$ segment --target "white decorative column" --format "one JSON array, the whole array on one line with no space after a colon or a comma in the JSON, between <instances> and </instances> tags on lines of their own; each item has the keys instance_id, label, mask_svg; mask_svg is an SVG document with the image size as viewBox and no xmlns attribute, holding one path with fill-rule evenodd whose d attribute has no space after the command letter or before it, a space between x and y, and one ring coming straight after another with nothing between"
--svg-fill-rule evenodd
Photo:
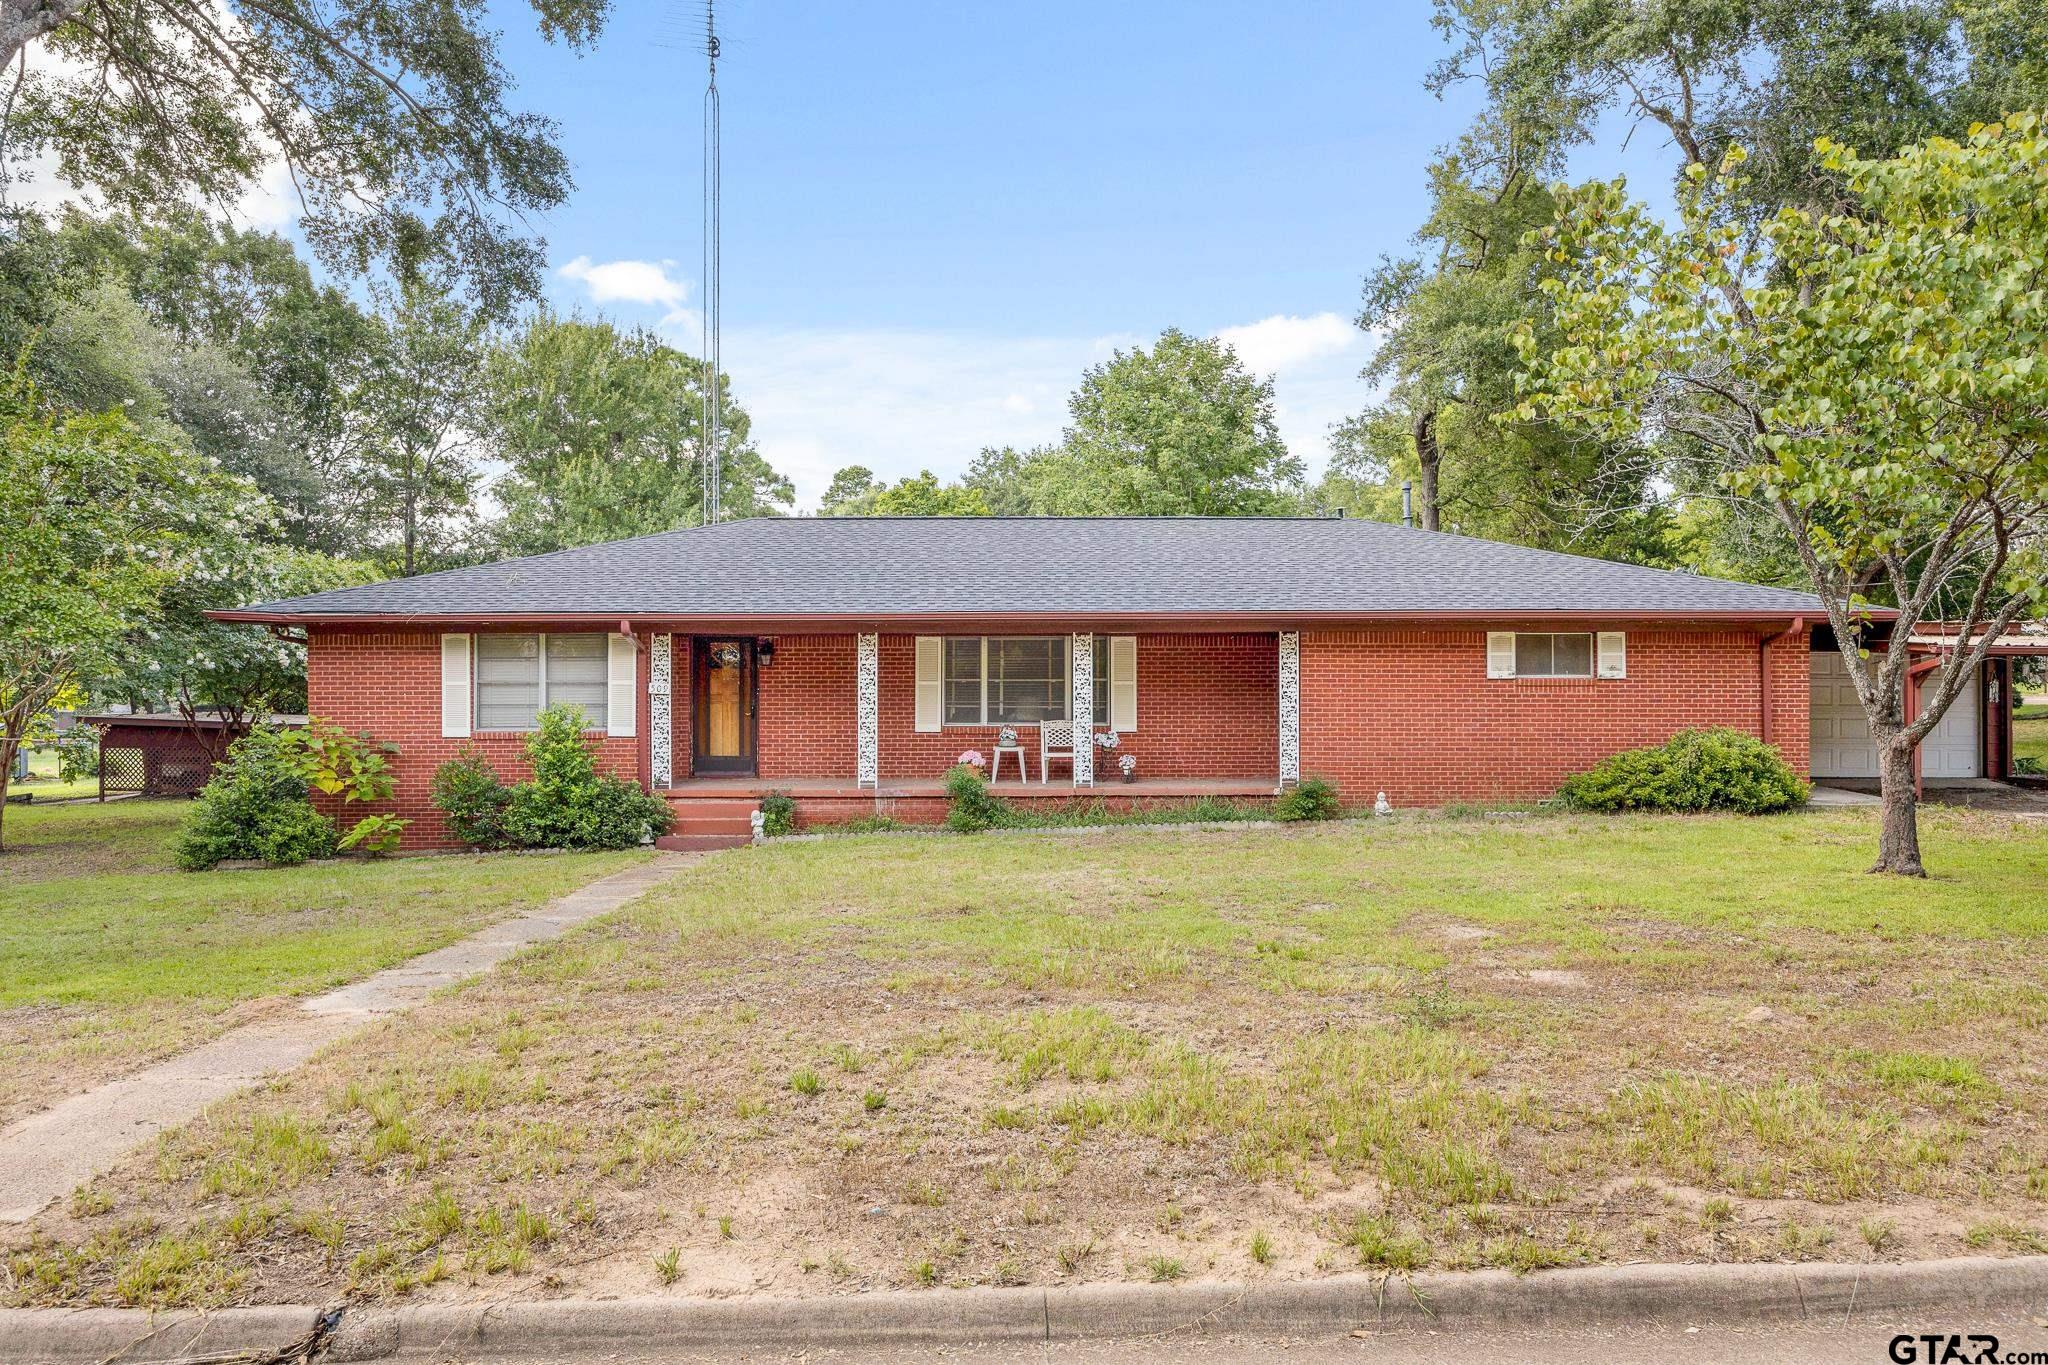
<instances>
[{"instance_id":1,"label":"white decorative column","mask_svg":"<svg viewBox=\"0 0 2048 1365\"><path fill-rule=\"evenodd\" d=\"M862 633L857 636L857 786L874 789L879 786L878 720L879 645L877 633Z\"/></svg>"},{"instance_id":2,"label":"white decorative column","mask_svg":"<svg viewBox=\"0 0 2048 1365\"><path fill-rule=\"evenodd\" d=\"M651 785L658 790L671 786L673 773L672 744L672 635L656 634L651 637L649 646L650 746Z\"/></svg>"},{"instance_id":3,"label":"white decorative column","mask_svg":"<svg viewBox=\"0 0 2048 1365\"><path fill-rule=\"evenodd\" d=\"M1076 633L1071 637L1070 658L1070 690L1073 737L1072 779L1074 787L1092 787L1094 783L1094 720L1092 711L1094 692L1093 633Z\"/></svg>"},{"instance_id":4,"label":"white decorative column","mask_svg":"<svg viewBox=\"0 0 2048 1365\"><path fill-rule=\"evenodd\" d=\"M1283 788L1296 785L1300 777L1299 718L1299 632L1280 632L1278 636L1278 750L1280 770L1280 783Z\"/></svg>"}]
</instances>

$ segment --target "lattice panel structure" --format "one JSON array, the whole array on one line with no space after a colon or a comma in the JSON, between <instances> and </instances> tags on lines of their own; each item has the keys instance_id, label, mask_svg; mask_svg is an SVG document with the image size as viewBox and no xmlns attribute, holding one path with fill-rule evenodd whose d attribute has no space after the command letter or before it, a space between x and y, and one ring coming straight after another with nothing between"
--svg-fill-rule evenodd
<instances>
[{"instance_id":1,"label":"lattice panel structure","mask_svg":"<svg viewBox=\"0 0 2048 1365\"><path fill-rule=\"evenodd\" d=\"M1278 746L1281 785L1290 787L1298 783L1300 776L1300 747L1299 724L1300 701L1299 664L1299 632L1280 632L1278 638Z\"/></svg>"}]
</instances>

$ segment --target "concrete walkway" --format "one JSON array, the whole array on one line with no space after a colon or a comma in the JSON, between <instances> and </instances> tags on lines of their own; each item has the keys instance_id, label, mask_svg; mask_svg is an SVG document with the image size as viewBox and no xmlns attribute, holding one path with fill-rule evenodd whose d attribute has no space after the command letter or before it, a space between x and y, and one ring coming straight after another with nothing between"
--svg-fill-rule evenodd
<instances>
[{"instance_id":1,"label":"concrete walkway","mask_svg":"<svg viewBox=\"0 0 2048 1365\"><path fill-rule=\"evenodd\" d=\"M531 913L494 924L456 943L301 1003L300 1009L286 1018L238 1028L204 1045L30 1115L0 1131L0 1223L24 1222L162 1131L188 1121L216 1101L272 1073L295 1067L369 1021L413 1008L437 990L487 970L516 953L622 906L696 861L689 855L661 854L650 861L593 882Z\"/></svg>"},{"instance_id":2,"label":"concrete walkway","mask_svg":"<svg viewBox=\"0 0 2048 1365\"><path fill-rule=\"evenodd\" d=\"M1876 806L1881 804L1880 799L1874 794L1831 785L1816 783L1811 788L1807 807L1819 809Z\"/></svg>"}]
</instances>

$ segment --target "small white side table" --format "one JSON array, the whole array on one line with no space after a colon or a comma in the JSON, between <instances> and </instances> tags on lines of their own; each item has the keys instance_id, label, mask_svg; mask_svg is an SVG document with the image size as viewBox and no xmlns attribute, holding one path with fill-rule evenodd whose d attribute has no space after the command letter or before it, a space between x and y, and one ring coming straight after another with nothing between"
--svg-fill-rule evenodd
<instances>
[{"instance_id":1,"label":"small white side table","mask_svg":"<svg viewBox=\"0 0 2048 1365\"><path fill-rule=\"evenodd\" d=\"M1003 757L1008 753L1015 756L1021 781L1028 781L1028 771L1023 746L1018 745L993 745L991 771L991 782L999 779Z\"/></svg>"}]
</instances>

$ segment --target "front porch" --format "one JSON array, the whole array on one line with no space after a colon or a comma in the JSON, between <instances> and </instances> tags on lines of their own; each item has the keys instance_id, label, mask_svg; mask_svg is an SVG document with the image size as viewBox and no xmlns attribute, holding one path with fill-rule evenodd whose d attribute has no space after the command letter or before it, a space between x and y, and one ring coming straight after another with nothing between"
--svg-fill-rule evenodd
<instances>
[{"instance_id":1,"label":"front porch","mask_svg":"<svg viewBox=\"0 0 2048 1365\"><path fill-rule=\"evenodd\" d=\"M826 777L768 779L712 776L686 779L659 792L674 803L696 800L757 800L769 794L785 794L800 801L833 800L885 801L946 796L944 778L887 778L870 787L846 779ZM1231 799L1272 797L1281 790L1278 775L1261 778L1141 778L1130 783L1112 779L1089 788L1077 788L1063 774L1048 783L1007 778L988 784L991 793L1009 799L1097 799L1126 798Z\"/></svg>"},{"instance_id":2,"label":"front porch","mask_svg":"<svg viewBox=\"0 0 2048 1365\"><path fill-rule=\"evenodd\" d=\"M684 779L660 791L676 814L675 832L663 844L675 848L714 847L743 842L751 835L752 818L764 796L786 795L796 802L800 823L814 827L882 817L904 824L931 825L944 822L949 804L942 778L886 778L871 787L836 777L761 778L714 776ZM1015 803L1076 803L1118 812L1158 805L1179 805L1202 801L1265 801L1279 793L1281 785L1277 775L1256 778L1143 778L1129 782L1116 780L1090 788L1077 788L1063 776L1049 783L1008 779L990 784L991 793Z\"/></svg>"}]
</instances>

